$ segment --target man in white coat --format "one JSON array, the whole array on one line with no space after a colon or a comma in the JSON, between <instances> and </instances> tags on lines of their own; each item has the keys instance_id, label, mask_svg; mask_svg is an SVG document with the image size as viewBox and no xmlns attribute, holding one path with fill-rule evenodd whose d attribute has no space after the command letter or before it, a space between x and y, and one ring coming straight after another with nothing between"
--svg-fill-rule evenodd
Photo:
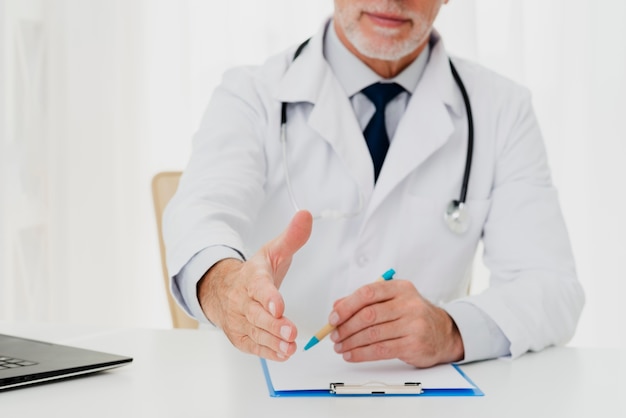
<instances>
[{"instance_id":1,"label":"man in white coat","mask_svg":"<svg viewBox=\"0 0 626 418\"><path fill-rule=\"evenodd\" d=\"M238 349L277 361L287 360L297 350L296 337L308 338L327 322L336 327L330 336L336 352L350 362L397 358L421 368L448 362L472 361L522 353L569 341L575 330L584 302L558 200L550 177L544 146L526 89L473 63L452 58L470 100L475 136L466 202L469 222L465 232L457 233L446 225L443 215L450 201L459 197L468 153L469 113L443 45L432 25L444 0L335 0L335 14L294 58L296 47L269 59L263 66L233 69L225 74L222 85L216 89L194 140L193 154L163 220L172 290L179 303L198 320L219 326ZM364 88L382 82L401 86L383 110L386 155L375 157L364 137L378 110ZM484 246L484 262L490 271L490 288L479 294L468 294L472 261L481 238ZM374 280L390 267L397 271L395 279L383 282ZM287 121L281 126L283 103Z\"/></svg>"}]
</instances>

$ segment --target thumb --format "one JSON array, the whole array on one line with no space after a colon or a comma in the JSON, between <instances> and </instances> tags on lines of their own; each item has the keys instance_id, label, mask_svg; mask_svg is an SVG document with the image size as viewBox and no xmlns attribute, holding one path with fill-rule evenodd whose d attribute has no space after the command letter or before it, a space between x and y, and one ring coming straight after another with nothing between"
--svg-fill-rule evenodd
<instances>
[{"instance_id":1,"label":"thumb","mask_svg":"<svg viewBox=\"0 0 626 418\"><path fill-rule=\"evenodd\" d=\"M278 280L280 282L286 273L293 256L308 240L311 234L313 221L311 213L302 209L296 213L283 233L268 243L267 250L268 256Z\"/></svg>"}]
</instances>

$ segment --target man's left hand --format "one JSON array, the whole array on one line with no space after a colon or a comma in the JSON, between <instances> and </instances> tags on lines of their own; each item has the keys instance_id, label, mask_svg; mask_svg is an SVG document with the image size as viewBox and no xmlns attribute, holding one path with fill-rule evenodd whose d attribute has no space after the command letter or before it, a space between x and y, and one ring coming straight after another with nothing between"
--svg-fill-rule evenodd
<instances>
[{"instance_id":1,"label":"man's left hand","mask_svg":"<svg viewBox=\"0 0 626 418\"><path fill-rule=\"evenodd\" d=\"M421 295L410 281L393 279L389 281L378 281L359 288L351 295L336 301L328 321L337 327L330 336L335 343L335 352L342 354L345 361L358 362L396 358L420 368L458 361L464 358L463 344L458 328L446 311L432 304Z\"/></svg>"}]
</instances>

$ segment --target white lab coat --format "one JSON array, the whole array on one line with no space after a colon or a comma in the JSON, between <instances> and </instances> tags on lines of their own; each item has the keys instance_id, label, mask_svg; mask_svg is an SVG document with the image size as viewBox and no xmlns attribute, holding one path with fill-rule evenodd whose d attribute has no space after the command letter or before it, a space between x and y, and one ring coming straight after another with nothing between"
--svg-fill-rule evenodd
<instances>
[{"instance_id":1,"label":"white lab coat","mask_svg":"<svg viewBox=\"0 0 626 418\"><path fill-rule=\"evenodd\" d=\"M467 203L472 226L463 236L450 232L442 217L448 202L459 197L467 149L467 118L461 94L452 77L443 43L435 37L426 69L397 128L375 188L371 158L349 101L323 57L321 32L313 37L298 59L292 62L294 48L270 59L263 66L233 69L225 74L222 85L216 89L193 143L193 154L181 180L179 190L166 210L164 225L170 275L174 277L197 252L207 247L228 246L250 255L285 228L295 211L287 192L280 140L280 102L289 102L287 127L288 163L295 195L301 206L316 214L327 208L350 213L359 207L359 193L365 201L360 215L346 220L316 220L309 243L297 254L280 290L286 302L286 314L298 327L300 336L308 336L326 322L333 301L372 281L388 268L396 269L396 278L411 280L426 298L444 307L461 302L472 303L493 319L510 341L512 356L566 341L572 336L584 302L561 212L551 180L542 139L527 90L479 66L459 59L454 61L468 91L474 113L475 143ZM472 261L480 238L484 241L484 261L491 273L489 290L477 295L467 295Z\"/></svg>"}]
</instances>

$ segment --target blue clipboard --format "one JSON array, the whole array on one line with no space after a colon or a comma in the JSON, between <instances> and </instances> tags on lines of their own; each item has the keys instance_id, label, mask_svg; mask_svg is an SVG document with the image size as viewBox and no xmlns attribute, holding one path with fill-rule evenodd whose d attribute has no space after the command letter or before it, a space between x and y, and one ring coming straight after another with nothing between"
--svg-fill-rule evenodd
<instances>
[{"instance_id":1,"label":"blue clipboard","mask_svg":"<svg viewBox=\"0 0 626 418\"><path fill-rule=\"evenodd\" d=\"M484 396L484 394L478 387L461 369L458 365L451 365L472 387L471 388L443 389L423 387L419 392L409 393L406 392L398 393L394 391L374 390L369 393L350 393L340 394L332 391L330 381L328 388L321 388L317 390L276 390L273 385L266 359L260 359L270 397L350 397L373 396L399 396L404 397L408 396L429 397L457 397Z\"/></svg>"}]
</instances>

